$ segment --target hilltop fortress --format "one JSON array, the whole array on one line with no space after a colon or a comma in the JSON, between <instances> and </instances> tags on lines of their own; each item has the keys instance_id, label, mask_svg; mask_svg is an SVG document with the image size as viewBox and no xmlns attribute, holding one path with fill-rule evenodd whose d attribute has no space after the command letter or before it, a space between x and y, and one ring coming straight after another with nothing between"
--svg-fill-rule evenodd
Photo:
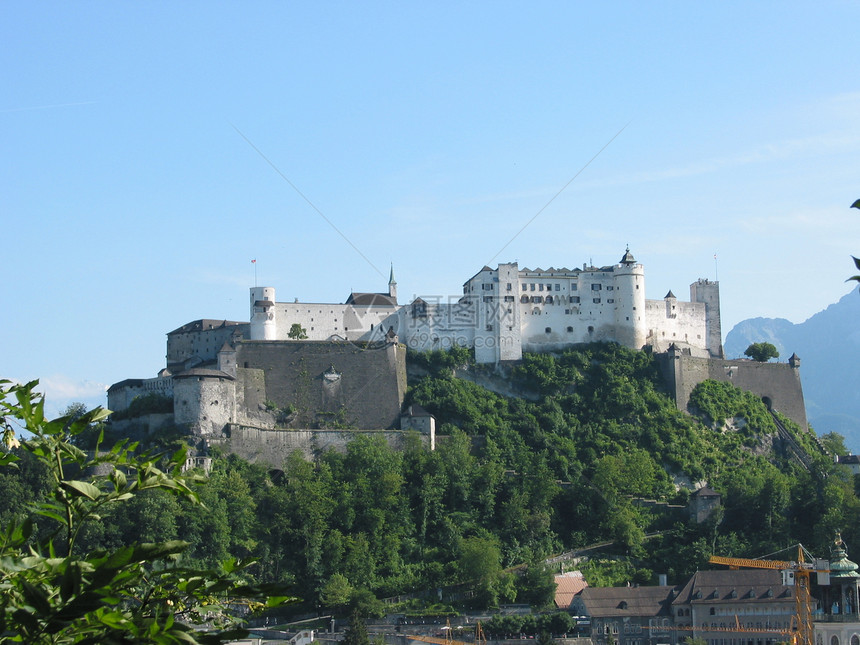
<instances>
[{"instance_id":1,"label":"hilltop fortress","mask_svg":"<svg viewBox=\"0 0 860 645\"><path fill-rule=\"evenodd\" d=\"M551 352L590 342L615 342L632 349L651 351L656 355L680 409L685 409L691 388L706 378L730 381L757 394L805 428L806 423L796 355L788 365L724 360L721 339L719 283L701 278L690 285L690 301L679 301L671 291L661 300L645 299L645 269L627 249L617 264L576 268L520 269L516 263L499 264L495 269L485 266L463 284L463 294L455 297L423 296L399 305L393 268L386 293L352 292L343 304L277 302L274 286L250 288L250 322L199 319L167 333L166 367L155 378L124 380L108 390L108 408L122 412L140 395L155 392L173 398L173 422L204 438L234 437L258 446L272 439L264 433L278 429L280 450L284 450L284 430L389 430L409 427L423 430L433 444L433 420L423 410L402 410L406 388L405 349L421 351L459 347L474 348L476 362L489 364L520 360L525 352ZM325 447L328 440L316 434L301 446L307 454Z\"/></svg>"},{"instance_id":2,"label":"hilltop fortress","mask_svg":"<svg viewBox=\"0 0 860 645\"><path fill-rule=\"evenodd\" d=\"M656 352L665 352L672 344L693 356L722 358L719 283L701 279L690 286L690 302L680 302L670 290L663 300L646 300L644 266L636 261L628 249L617 264L599 267L585 265L581 268L520 269L516 263L501 264L495 269L486 266L464 283L462 297L421 296L405 306L397 303L397 284L392 270L387 293L352 293L344 304L277 303L274 287L251 288L251 340L287 340L295 325L302 327L311 341L379 341L395 336L410 349L421 351L457 346L474 348L477 363L491 363L521 359L523 352L559 351L576 344L611 340L634 350L649 347Z\"/></svg>"}]
</instances>

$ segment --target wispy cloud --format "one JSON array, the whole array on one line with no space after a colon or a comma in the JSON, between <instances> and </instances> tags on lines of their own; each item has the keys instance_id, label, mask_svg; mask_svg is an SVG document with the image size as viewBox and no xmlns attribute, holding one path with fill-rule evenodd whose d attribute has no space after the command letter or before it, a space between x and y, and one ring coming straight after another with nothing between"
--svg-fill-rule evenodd
<instances>
[{"instance_id":1,"label":"wispy cloud","mask_svg":"<svg viewBox=\"0 0 860 645\"><path fill-rule=\"evenodd\" d=\"M663 181L711 173L752 164L757 164L800 157L843 152L856 149L860 141L860 134L830 133L765 144L731 155L707 159L687 165L652 171L644 171L606 180L589 182L590 186L606 186Z\"/></svg>"},{"instance_id":2,"label":"wispy cloud","mask_svg":"<svg viewBox=\"0 0 860 645\"><path fill-rule=\"evenodd\" d=\"M84 101L82 102L78 102L32 106L4 109L0 110L0 114L4 114L34 111L81 106L88 105L93 105L97 103L96 101Z\"/></svg>"},{"instance_id":3,"label":"wispy cloud","mask_svg":"<svg viewBox=\"0 0 860 645\"><path fill-rule=\"evenodd\" d=\"M88 380L78 380L62 374L55 374L47 377L40 377L36 390L44 395L46 416L50 418L58 416L72 403L84 403L88 409L106 405L106 392L108 385ZM19 385L29 381L29 379L10 378L9 380Z\"/></svg>"},{"instance_id":4,"label":"wispy cloud","mask_svg":"<svg viewBox=\"0 0 860 645\"><path fill-rule=\"evenodd\" d=\"M38 389L44 393L47 399L88 399L96 397L104 397L108 385L88 380L77 380L61 374L56 374L41 378Z\"/></svg>"}]
</instances>

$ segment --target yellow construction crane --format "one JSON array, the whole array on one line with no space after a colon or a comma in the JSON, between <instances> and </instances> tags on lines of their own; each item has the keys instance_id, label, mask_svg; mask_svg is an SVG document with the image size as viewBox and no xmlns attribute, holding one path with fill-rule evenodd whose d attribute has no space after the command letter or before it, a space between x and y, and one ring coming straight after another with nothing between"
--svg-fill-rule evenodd
<instances>
[{"instance_id":1,"label":"yellow construction crane","mask_svg":"<svg viewBox=\"0 0 860 645\"><path fill-rule=\"evenodd\" d=\"M724 557L712 555L709 559L710 563L726 565L733 569L739 569L740 567L779 570L783 572L784 584L792 584L796 587L795 598L796 615L795 622L797 631L794 640L795 645L813 645L812 604L810 590L810 574L814 571L819 574L829 574L829 564L824 560L818 560L814 563L805 561L803 545L798 545L798 556L796 561L783 561Z\"/></svg>"}]
</instances>

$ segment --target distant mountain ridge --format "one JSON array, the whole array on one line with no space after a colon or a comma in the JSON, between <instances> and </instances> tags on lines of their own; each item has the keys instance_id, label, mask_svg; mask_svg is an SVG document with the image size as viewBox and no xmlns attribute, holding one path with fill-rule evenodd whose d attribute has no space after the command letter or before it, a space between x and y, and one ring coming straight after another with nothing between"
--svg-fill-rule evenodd
<instances>
[{"instance_id":1,"label":"distant mountain ridge","mask_svg":"<svg viewBox=\"0 0 860 645\"><path fill-rule=\"evenodd\" d=\"M727 358L743 358L743 352L752 342L771 342L780 352L780 361L786 361L793 352L801 358L801 376L808 419L818 435L833 431L845 435L847 447L854 453L860 453L860 323L860 293L855 289L830 306L798 325L782 318L752 318L738 323L727 335L724 347Z\"/></svg>"}]
</instances>

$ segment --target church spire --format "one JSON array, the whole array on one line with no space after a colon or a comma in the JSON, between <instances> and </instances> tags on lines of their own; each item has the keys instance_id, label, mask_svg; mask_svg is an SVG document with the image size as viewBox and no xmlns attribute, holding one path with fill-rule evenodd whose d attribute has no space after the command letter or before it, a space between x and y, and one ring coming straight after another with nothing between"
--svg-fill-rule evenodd
<instances>
[{"instance_id":1,"label":"church spire","mask_svg":"<svg viewBox=\"0 0 860 645\"><path fill-rule=\"evenodd\" d=\"M388 285L389 287L389 296L393 298L396 303L397 293L397 283L394 276L393 263L391 263L390 276Z\"/></svg>"}]
</instances>

